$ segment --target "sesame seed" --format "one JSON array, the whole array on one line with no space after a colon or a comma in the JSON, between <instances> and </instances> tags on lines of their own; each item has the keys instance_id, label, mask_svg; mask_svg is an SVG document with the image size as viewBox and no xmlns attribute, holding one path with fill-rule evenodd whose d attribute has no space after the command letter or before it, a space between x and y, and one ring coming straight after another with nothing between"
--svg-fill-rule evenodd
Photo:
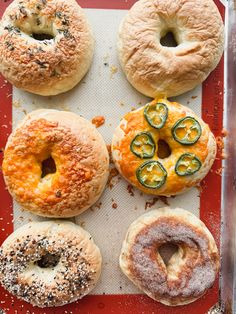
<instances>
[{"instance_id":1,"label":"sesame seed","mask_svg":"<svg viewBox=\"0 0 236 314\"><path fill-rule=\"evenodd\" d=\"M31 304L45 306L55 306L62 303L61 295L68 301L73 300L77 297L87 294L88 289L93 285L93 277L94 271L85 257L81 255L82 248L75 243L66 238L59 239L52 236L44 236L39 234L34 237L27 235L24 237L16 240L12 246L6 250L0 249L0 274L2 274L1 281L2 285L11 293ZM47 254L55 255L59 256L60 267L58 267L54 277L54 281L49 285L37 276L32 275L29 284L26 280L22 280L24 273L30 265L35 265Z\"/></svg>"}]
</instances>

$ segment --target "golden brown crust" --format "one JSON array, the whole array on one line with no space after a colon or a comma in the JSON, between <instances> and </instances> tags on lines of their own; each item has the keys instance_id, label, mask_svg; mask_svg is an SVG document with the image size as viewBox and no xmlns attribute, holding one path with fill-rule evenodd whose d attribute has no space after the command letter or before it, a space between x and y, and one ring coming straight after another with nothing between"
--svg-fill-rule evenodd
<instances>
[{"instance_id":1,"label":"golden brown crust","mask_svg":"<svg viewBox=\"0 0 236 314\"><path fill-rule=\"evenodd\" d=\"M192 214L182 209L161 208L143 215L133 222L129 228L125 239L123 243L120 259L120 265L122 270L129 279L150 297L164 304L172 306L182 305L190 303L202 296L213 284L219 269L219 254L214 239L204 224L196 217ZM165 264L158 250L162 245L167 243L177 245L178 249L171 257L167 264Z\"/></svg>"},{"instance_id":2,"label":"golden brown crust","mask_svg":"<svg viewBox=\"0 0 236 314\"><path fill-rule=\"evenodd\" d=\"M120 62L129 82L139 91L144 94L151 97L167 97L179 95L193 88L205 80L208 75L216 66L220 60L223 52L224 42L224 26L219 12L216 6L212 0L177 0L173 2L172 0L141 0L136 2L127 15L120 26L118 47ZM178 47L168 47L160 45L160 40L168 31L172 31L178 43Z\"/></svg>"},{"instance_id":3,"label":"golden brown crust","mask_svg":"<svg viewBox=\"0 0 236 314\"><path fill-rule=\"evenodd\" d=\"M216 142L214 136L210 130L208 125L201 119L190 109L175 102L171 102L165 99L155 99L149 104L162 103L167 104L168 110L168 118L164 126L160 129L155 129L150 126L144 117L144 106L125 115L121 121L114 134L112 144L112 148L113 160L117 168L127 181L147 194L171 196L184 192L192 187L197 185L206 175L209 171L214 161L216 154ZM141 132L147 132L151 134L157 146L158 140L161 139L167 142L171 150L171 155L164 159L159 158L156 151L152 158L148 159L142 159L133 154L130 148L131 143L135 136ZM144 187L137 179L136 172L139 166L149 160L157 160L163 165L167 172L167 178L164 185L157 189L152 189ZM200 123L202 130L202 134L198 141L192 145L183 145L175 141L172 135L171 130L174 124L180 119L187 116L193 117ZM178 176L175 171L175 166L181 155L186 153L191 153L196 155L200 160L202 165L199 171L192 175L186 176Z\"/></svg>"},{"instance_id":4,"label":"golden brown crust","mask_svg":"<svg viewBox=\"0 0 236 314\"><path fill-rule=\"evenodd\" d=\"M49 222L32 222L18 229L5 240L0 249L0 282L8 291L19 298L39 307L59 306L70 303L82 298L92 290L100 277L102 260L99 248L95 244L90 234L78 226L70 222L62 221L51 221ZM42 261L49 254L55 258L51 266L49 265L50 259Z\"/></svg>"},{"instance_id":5,"label":"golden brown crust","mask_svg":"<svg viewBox=\"0 0 236 314\"><path fill-rule=\"evenodd\" d=\"M67 217L74 216L79 214L91 206L100 196L105 186L108 175L109 158L105 144L101 136L90 122L72 113L54 110L40 110L30 113L10 137L6 147L3 164L3 172L7 186L12 195L24 208L33 212L39 215L50 217ZM42 162L51 156L54 160L56 165L56 172L49 174L42 178Z\"/></svg>"},{"instance_id":6,"label":"golden brown crust","mask_svg":"<svg viewBox=\"0 0 236 314\"><path fill-rule=\"evenodd\" d=\"M49 0L45 1L33 0L25 1L15 0L7 9L4 14L0 26L0 71L11 83L17 87L27 91L42 95L54 95L68 91L72 88L80 81L87 71L92 60L94 44L92 34L85 15L75 0ZM31 33L47 33L53 35L54 39L50 40L39 41L31 37Z\"/></svg>"}]
</instances>

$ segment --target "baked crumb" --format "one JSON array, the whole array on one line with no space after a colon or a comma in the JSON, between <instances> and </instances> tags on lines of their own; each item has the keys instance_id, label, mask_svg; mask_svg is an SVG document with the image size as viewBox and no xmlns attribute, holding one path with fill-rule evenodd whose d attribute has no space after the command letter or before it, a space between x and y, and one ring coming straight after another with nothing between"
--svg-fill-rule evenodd
<instances>
[{"instance_id":1,"label":"baked crumb","mask_svg":"<svg viewBox=\"0 0 236 314\"><path fill-rule=\"evenodd\" d=\"M226 159L227 157L227 156L224 150L224 139L227 135L228 137L228 132L227 130L223 128L221 132L221 136L217 136L216 139L217 147L218 149L221 153L221 159Z\"/></svg>"},{"instance_id":2,"label":"baked crumb","mask_svg":"<svg viewBox=\"0 0 236 314\"><path fill-rule=\"evenodd\" d=\"M92 119L92 124L95 125L96 129L97 128L101 126L105 123L105 119L104 116L97 116Z\"/></svg>"},{"instance_id":3,"label":"baked crumb","mask_svg":"<svg viewBox=\"0 0 236 314\"><path fill-rule=\"evenodd\" d=\"M227 154L223 151L221 156L223 160L224 159L227 159L228 158Z\"/></svg>"},{"instance_id":4,"label":"baked crumb","mask_svg":"<svg viewBox=\"0 0 236 314\"><path fill-rule=\"evenodd\" d=\"M110 66L111 78L112 78L114 74L115 74L119 71L118 70L117 66L113 65Z\"/></svg>"},{"instance_id":5,"label":"baked crumb","mask_svg":"<svg viewBox=\"0 0 236 314\"><path fill-rule=\"evenodd\" d=\"M154 197L152 200L148 201L146 201L145 206L145 210L155 205L156 203L159 199L158 197Z\"/></svg>"},{"instance_id":6,"label":"baked crumb","mask_svg":"<svg viewBox=\"0 0 236 314\"><path fill-rule=\"evenodd\" d=\"M114 184L113 179L119 175L119 173L117 169L115 168L111 168L110 171L108 179L107 186L111 189L114 187L115 183Z\"/></svg>"},{"instance_id":7,"label":"baked crumb","mask_svg":"<svg viewBox=\"0 0 236 314\"><path fill-rule=\"evenodd\" d=\"M133 196L134 196L134 187L130 184L127 185L127 190L130 195Z\"/></svg>"},{"instance_id":8,"label":"baked crumb","mask_svg":"<svg viewBox=\"0 0 236 314\"><path fill-rule=\"evenodd\" d=\"M117 203L113 203L112 206L113 209L116 209L118 207Z\"/></svg>"},{"instance_id":9,"label":"baked crumb","mask_svg":"<svg viewBox=\"0 0 236 314\"><path fill-rule=\"evenodd\" d=\"M14 100L12 104L15 109L16 107L16 109L21 107L21 105L20 101L18 101Z\"/></svg>"},{"instance_id":10,"label":"baked crumb","mask_svg":"<svg viewBox=\"0 0 236 314\"><path fill-rule=\"evenodd\" d=\"M165 205L170 206L169 202L168 201L168 197L164 196L159 196L160 201L164 203Z\"/></svg>"},{"instance_id":11,"label":"baked crumb","mask_svg":"<svg viewBox=\"0 0 236 314\"><path fill-rule=\"evenodd\" d=\"M85 221L83 221L78 224L83 228L85 227Z\"/></svg>"},{"instance_id":12,"label":"baked crumb","mask_svg":"<svg viewBox=\"0 0 236 314\"><path fill-rule=\"evenodd\" d=\"M102 202L98 202L100 203L93 205L90 209L93 213L95 210L96 209L100 209L102 205Z\"/></svg>"},{"instance_id":13,"label":"baked crumb","mask_svg":"<svg viewBox=\"0 0 236 314\"><path fill-rule=\"evenodd\" d=\"M199 96L193 96L190 98L195 99Z\"/></svg>"},{"instance_id":14,"label":"baked crumb","mask_svg":"<svg viewBox=\"0 0 236 314\"><path fill-rule=\"evenodd\" d=\"M162 201L165 205L170 206L170 205L168 201L166 196L157 196L159 197L154 197L154 198L148 201L146 201L145 206L145 210L149 208L154 206L159 200Z\"/></svg>"},{"instance_id":15,"label":"baked crumb","mask_svg":"<svg viewBox=\"0 0 236 314\"><path fill-rule=\"evenodd\" d=\"M222 176L222 174L223 168L222 167L218 169L215 171L215 175L216 174L220 176Z\"/></svg>"},{"instance_id":16,"label":"baked crumb","mask_svg":"<svg viewBox=\"0 0 236 314\"><path fill-rule=\"evenodd\" d=\"M228 135L228 132L224 127L221 132L222 136L225 137Z\"/></svg>"},{"instance_id":17,"label":"baked crumb","mask_svg":"<svg viewBox=\"0 0 236 314\"><path fill-rule=\"evenodd\" d=\"M107 144L106 146L108 151L109 157L109 161L111 165L113 163L112 152L111 148L111 144Z\"/></svg>"},{"instance_id":18,"label":"baked crumb","mask_svg":"<svg viewBox=\"0 0 236 314\"><path fill-rule=\"evenodd\" d=\"M224 144L223 140L221 136L217 136L216 139L217 146L219 150L222 150L224 148Z\"/></svg>"}]
</instances>

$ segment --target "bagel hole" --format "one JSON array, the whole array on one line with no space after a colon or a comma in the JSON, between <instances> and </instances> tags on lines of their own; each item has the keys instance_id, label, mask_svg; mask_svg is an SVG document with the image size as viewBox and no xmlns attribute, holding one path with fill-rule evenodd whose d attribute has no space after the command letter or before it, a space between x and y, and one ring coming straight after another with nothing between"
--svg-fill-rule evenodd
<instances>
[{"instance_id":1,"label":"bagel hole","mask_svg":"<svg viewBox=\"0 0 236 314\"><path fill-rule=\"evenodd\" d=\"M54 268L59 263L60 257L59 255L53 254L47 252L46 254L41 257L41 259L34 263L36 264L41 268Z\"/></svg>"},{"instance_id":2,"label":"bagel hole","mask_svg":"<svg viewBox=\"0 0 236 314\"><path fill-rule=\"evenodd\" d=\"M54 39L54 36L50 34L44 33L32 33L32 37L37 40L40 41L49 40Z\"/></svg>"},{"instance_id":3,"label":"bagel hole","mask_svg":"<svg viewBox=\"0 0 236 314\"><path fill-rule=\"evenodd\" d=\"M170 147L166 141L160 139L158 142L158 147L157 154L160 159L164 159L170 156L171 155L171 151Z\"/></svg>"},{"instance_id":4,"label":"bagel hole","mask_svg":"<svg viewBox=\"0 0 236 314\"><path fill-rule=\"evenodd\" d=\"M50 157L43 161L42 164L41 174L41 178L44 178L46 175L55 173L56 171L56 165L54 160L50 155Z\"/></svg>"},{"instance_id":5,"label":"bagel hole","mask_svg":"<svg viewBox=\"0 0 236 314\"><path fill-rule=\"evenodd\" d=\"M178 245L171 243L165 243L158 248L158 252L162 258L166 266L168 266L168 264L172 256L179 250Z\"/></svg>"},{"instance_id":6,"label":"bagel hole","mask_svg":"<svg viewBox=\"0 0 236 314\"><path fill-rule=\"evenodd\" d=\"M176 42L175 36L172 31L168 31L162 38L161 36L160 42L162 46L171 47L177 47L178 45L177 40Z\"/></svg>"}]
</instances>

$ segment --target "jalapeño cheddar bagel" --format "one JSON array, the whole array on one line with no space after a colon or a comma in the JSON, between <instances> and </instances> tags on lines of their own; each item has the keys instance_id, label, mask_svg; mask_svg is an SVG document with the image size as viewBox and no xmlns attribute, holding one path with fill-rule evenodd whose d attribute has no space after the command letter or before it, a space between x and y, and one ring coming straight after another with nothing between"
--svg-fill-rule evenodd
<instances>
[{"instance_id":1,"label":"jalape\u00f1o cheddar bagel","mask_svg":"<svg viewBox=\"0 0 236 314\"><path fill-rule=\"evenodd\" d=\"M216 142L214 136L210 130L208 125L201 120L192 110L175 102L171 102L165 99L156 99L147 105L129 113L122 119L114 134L113 138L112 147L113 159L117 168L127 181L147 194L162 195L168 196L179 194L196 185L203 179L210 169L215 158L216 152Z\"/></svg>"},{"instance_id":2,"label":"jalape\u00f1o cheddar bagel","mask_svg":"<svg viewBox=\"0 0 236 314\"><path fill-rule=\"evenodd\" d=\"M85 119L71 112L67 112L47 109L43 109L34 111L27 115L8 139L4 155L3 167L3 171L6 184L11 194L23 208L41 216L54 217L69 217L78 215L94 204L101 195L104 189L108 176L109 162L109 158L106 146L102 137L93 125Z\"/></svg>"}]
</instances>

